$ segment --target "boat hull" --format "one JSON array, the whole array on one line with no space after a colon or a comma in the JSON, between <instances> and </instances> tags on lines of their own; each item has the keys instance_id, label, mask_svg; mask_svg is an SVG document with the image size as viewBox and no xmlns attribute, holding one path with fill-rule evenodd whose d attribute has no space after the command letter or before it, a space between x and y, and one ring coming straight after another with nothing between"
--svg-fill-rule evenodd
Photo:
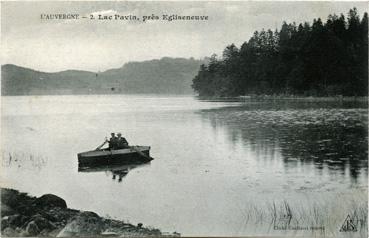
<instances>
[{"instance_id":1,"label":"boat hull","mask_svg":"<svg viewBox=\"0 0 369 238\"><path fill-rule=\"evenodd\" d=\"M107 149L83 152L78 154L78 160L79 166L90 165L107 165L122 164L126 164L143 163L151 161L152 159L149 154L150 148L149 146L131 146L130 148L115 150L111 150Z\"/></svg>"}]
</instances>

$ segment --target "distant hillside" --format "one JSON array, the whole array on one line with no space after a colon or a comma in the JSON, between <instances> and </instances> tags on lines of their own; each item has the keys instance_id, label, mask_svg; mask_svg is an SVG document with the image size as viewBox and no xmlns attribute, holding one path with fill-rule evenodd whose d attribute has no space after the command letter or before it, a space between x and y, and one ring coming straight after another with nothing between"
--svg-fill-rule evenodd
<instances>
[{"instance_id":1,"label":"distant hillside","mask_svg":"<svg viewBox=\"0 0 369 238\"><path fill-rule=\"evenodd\" d=\"M166 57L159 60L154 60L139 62L130 62L117 69L112 69L99 73L85 71L71 70L53 73L49 73L41 72L30 69L8 64L1 67L1 91L2 95L43 95L66 94L104 94L127 93L144 93L167 94L192 94L193 92L191 85L193 77L196 75L200 67L203 62L199 60L178 58L168 58Z\"/></svg>"}]
</instances>

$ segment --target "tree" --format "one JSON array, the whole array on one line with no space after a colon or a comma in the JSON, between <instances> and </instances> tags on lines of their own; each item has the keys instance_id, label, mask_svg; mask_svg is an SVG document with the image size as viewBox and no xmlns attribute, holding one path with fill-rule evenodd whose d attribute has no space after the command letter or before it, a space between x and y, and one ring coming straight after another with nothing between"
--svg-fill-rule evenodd
<instances>
[{"instance_id":1,"label":"tree","mask_svg":"<svg viewBox=\"0 0 369 238\"><path fill-rule=\"evenodd\" d=\"M291 94L320 96L343 95L351 96L356 95L367 95L368 83L368 13L364 14L361 21L355 7L348 12L347 21L344 15L329 15L325 24L320 18L314 19L312 25L306 22L300 24L283 22L280 31L265 30L255 31L252 37L243 43L239 50L233 43L224 49L221 60L214 54L210 59L209 64L201 67L198 74L193 81L193 88L202 96L234 96L248 94Z\"/></svg>"}]
</instances>

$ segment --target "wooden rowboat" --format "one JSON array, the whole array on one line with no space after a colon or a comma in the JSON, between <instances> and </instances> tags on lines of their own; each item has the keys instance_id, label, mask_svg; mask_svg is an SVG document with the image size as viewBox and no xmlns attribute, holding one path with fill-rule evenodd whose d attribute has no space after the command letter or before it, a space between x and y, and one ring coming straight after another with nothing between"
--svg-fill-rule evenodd
<instances>
[{"instance_id":1,"label":"wooden rowboat","mask_svg":"<svg viewBox=\"0 0 369 238\"><path fill-rule=\"evenodd\" d=\"M78 154L78 162L80 166L89 165L106 165L121 164L125 164L144 163L153 160L149 153L150 149L150 146L130 146L129 148L114 150L106 149L96 150L84 152Z\"/></svg>"}]
</instances>

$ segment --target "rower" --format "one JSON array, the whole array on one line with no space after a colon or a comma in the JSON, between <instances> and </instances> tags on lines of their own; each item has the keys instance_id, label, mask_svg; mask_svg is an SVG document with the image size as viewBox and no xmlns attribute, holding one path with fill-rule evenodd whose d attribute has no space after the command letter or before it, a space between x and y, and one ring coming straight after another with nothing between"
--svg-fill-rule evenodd
<instances>
[{"instance_id":1,"label":"rower","mask_svg":"<svg viewBox=\"0 0 369 238\"><path fill-rule=\"evenodd\" d=\"M108 142L109 144L109 149L116 149L118 145L118 138L116 137L114 131L112 134L111 132L111 137Z\"/></svg>"}]
</instances>

